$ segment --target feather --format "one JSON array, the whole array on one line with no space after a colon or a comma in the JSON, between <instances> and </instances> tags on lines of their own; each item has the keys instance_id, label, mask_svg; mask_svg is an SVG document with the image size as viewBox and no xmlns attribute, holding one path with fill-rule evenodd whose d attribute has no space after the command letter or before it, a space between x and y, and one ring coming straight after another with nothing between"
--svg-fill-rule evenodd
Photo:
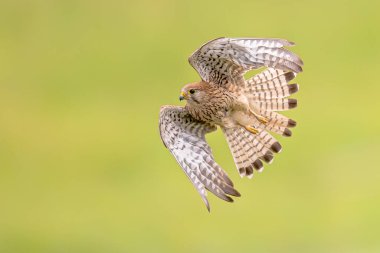
<instances>
[{"instance_id":1,"label":"feather","mask_svg":"<svg viewBox=\"0 0 380 253\"><path fill-rule=\"evenodd\" d=\"M174 106L162 106L160 112L160 117L159 126L161 138L164 144L170 151L182 168L201 196L208 210L210 211L210 206L206 196L206 189L218 197L229 202L234 201L228 195L239 197L240 193L233 188L232 182L227 175L214 160L211 150L205 139L205 134L209 133L217 129L214 125L195 120L188 112L185 108Z\"/></svg>"},{"instance_id":2,"label":"feather","mask_svg":"<svg viewBox=\"0 0 380 253\"><path fill-rule=\"evenodd\" d=\"M193 53L189 58L189 62L199 74L204 81L212 83L218 86L225 86L228 88L233 85L244 88L246 84L243 77L244 73L250 70L259 68L264 66L297 73L302 71L303 62L297 55L283 48L283 47L293 45L293 43L280 39L239 38L218 38L207 43Z\"/></svg>"},{"instance_id":3,"label":"feather","mask_svg":"<svg viewBox=\"0 0 380 253\"><path fill-rule=\"evenodd\" d=\"M248 178L252 178L254 169L260 172L263 170L263 165L262 161L265 161L267 163L271 163L274 157L273 152L277 153L281 151L281 146L274 137L265 131L261 131L260 133L256 135L251 133L247 131L241 127L237 127L233 128L222 128L227 140L229 147L234 159L235 164L239 173L241 177L247 176Z\"/></svg>"}]
</instances>

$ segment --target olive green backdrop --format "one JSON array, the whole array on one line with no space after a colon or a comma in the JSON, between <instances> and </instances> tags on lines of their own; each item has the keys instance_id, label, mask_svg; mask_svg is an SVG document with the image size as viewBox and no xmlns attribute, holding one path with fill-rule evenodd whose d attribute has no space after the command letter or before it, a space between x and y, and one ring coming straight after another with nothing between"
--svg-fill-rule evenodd
<instances>
[{"instance_id":1,"label":"olive green backdrop","mask_svg":"<svg viewBox=\"0 0 380 253\"><path fill-rule=\"evenodd\" d=\"M2 0L0 4L0 252L208 252L353 252L380 252L380 103L378 98L380 66L380 5L378 1L273 1L160 1L104 1L82 0L78 1ZM278 137L284 148L272 164L251 180L239 178L221 131L207 136L217 160L229 174L242 196L232 204L224 202L209 194L212 211L208 213L195 189L161 142L157 128L159 107L164 104L181 104L178 100L180 88L186 83L199 80L197 73L188 65L187 57L204 42L220 36L235 37L277 37L289 39L298 43L293 49L305 62L304 72L295 79L300 84L299 107L286 113L299 122L291 138Z\"/></svg>"}]
</instances>

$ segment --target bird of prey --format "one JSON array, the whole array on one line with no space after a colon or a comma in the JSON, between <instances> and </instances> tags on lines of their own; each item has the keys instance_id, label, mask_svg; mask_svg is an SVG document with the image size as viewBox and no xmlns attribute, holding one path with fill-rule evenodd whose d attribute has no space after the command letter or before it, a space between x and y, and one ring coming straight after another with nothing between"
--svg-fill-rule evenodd
<instances>
[{"instance_id":1,"label":"bird of prey","mask_svg":"<svg viewBox=\"0 0 380 253\"><path fill-rule=\"evenodd\" d=\"M185 85L181 91L179 99L187 101L185 106L166 105L161 107L159 119L159 129L161 138L165 146L169 150L200 194L209 212L210 206L206 197L207 190L226 201L233 202L232 196L240 196L227 174L214 160L212 152L205 139L205 135L216 130L219 125L226 138L236 166L241 177L252 178L254 171L262 172L263 168L263 162L272 163L275 153L279 153L282 149L280 143L272 136L271 132L289 137L293 133L288 129L296 126L297 122L277 112L291 109L297 107L297 100L288 97L299 90L298 84L289 84L302 69L303 62L297 55L284 48L295 44L283 39L259 38L219 38L208 42L195 51L189 58L189 62L201 77L201 81ZM263 71L246 80L243 76L247 71L264 67Z\"/></svg>"}]
</instances>

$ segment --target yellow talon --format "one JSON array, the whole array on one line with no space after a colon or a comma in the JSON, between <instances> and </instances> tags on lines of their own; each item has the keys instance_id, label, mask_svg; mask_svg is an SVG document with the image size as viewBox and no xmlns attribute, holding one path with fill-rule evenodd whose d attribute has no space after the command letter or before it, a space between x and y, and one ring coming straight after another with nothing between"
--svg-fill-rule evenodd
<instances>
[{"instance_id":1,"label":"yellow talon","mask_svg":"<svg viewBox=\"0 0 380 253\"><path fill-rule=\"evenodd\" d=\"M250 111L261 123L266 124L267 124L269 120L266 118L256 113L252 110L250 108Z\"/></svg>"},{"instance_id":2,"label":"yellow talon","mask_svg":"<svg viewBox=\"0 0 380 253\"><path fill-rule=\"evenodd\" d=\"M259 130L251 126L245 126L245 129L254 134L256 134L260 131Z\"/></svg>"},{"instance_id":3,"label":"yellow talon","mask_svg":"<svg viewBox=\"0 0 380 253\"><path fill-rule=\"evenodd\" d=\"M267 124L268 123L268 119L262 116L258 115L257 117L260 122L264 124Z\"/></svg>"}]
</instances>

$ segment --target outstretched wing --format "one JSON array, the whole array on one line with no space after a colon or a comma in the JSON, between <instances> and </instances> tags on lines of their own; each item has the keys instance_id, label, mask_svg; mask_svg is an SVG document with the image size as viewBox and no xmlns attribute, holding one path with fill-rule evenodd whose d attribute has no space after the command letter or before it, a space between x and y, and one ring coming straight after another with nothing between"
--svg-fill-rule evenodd
<instances>
[{"instance_id":1,"label":"outstretched wing","mask_svg":"<svg viewBox=\"0 0 380 253\"><path fill-rule=\"evenodd\" d=\"M218 38L207 43L192 54L189 58L189 62L197 71L203 80L220 86L228 84L233 84L241 87L245 87L244 77L243 76L247 71L264 66L297 73L302 71L303 62L297 55L283 48L295 44L283 39L246 38Z\"/></svg>"},{"instance_id":2,"label":"outstretched wing","mask_svg":"<svg viewBox=\"0 0 380 253\"><path fill-rule=\"evenodd\" d=\"M159 128L161 137L164 144L170 151L182 168L201 196L209 211L210 207L206 196L207 194L206 189L225 201L232 202L233 200L227 195L237 196L241 195L233 188L233 184L227 175L214 160L211 150L205 139L205 134L216 130L216 126L195 120L187 111L184 107L170 106L162 106L160 112Z\"/></svg>"}]
</instances>

